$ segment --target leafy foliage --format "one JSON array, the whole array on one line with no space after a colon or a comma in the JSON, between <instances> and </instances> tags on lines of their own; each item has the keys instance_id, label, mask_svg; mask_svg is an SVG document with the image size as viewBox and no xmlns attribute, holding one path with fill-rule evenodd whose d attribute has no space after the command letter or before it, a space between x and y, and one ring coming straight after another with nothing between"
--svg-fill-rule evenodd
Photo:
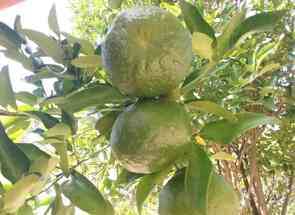
<instances>
[{"instance_id":1,"label":"leafy foliage","mask_svg":"<svg viewBox=\"0 0 295 215\"><path fill-rule=\"evenodd\" d=\"M81 209L90 213L97 212L113 214L111 202L118 215L134 215L137 207L142 214L156 214L158 194L164 182L179 169L187 167L185 189L189 194L191 207L205 214L208 207L208 186L212 172L217 172L238 190L243 202L241 214L294 214L294 127L294 49L294 16L290 11L295 8L291 0L277 1L260 1L252 0L250 5L239 5L238 1L218 1L209 4L205 1L157 1L153 0L137 1L130 0L116 1L72 0L72 6L75 13L75 31L73 35L62 31L63 26L59 26L55 6L49 9L48 24L52 32L51 36L22 26L20 16L15 17L14 29L0 22L0 38L1 52L7 57L17 61L33 73L25 80L37 87L33 92L13 92L7 67L2 68L0 75L0 151L1 173L7 180L0 181L0 208L3 213L18 213L26 210L35 213L47 211L53 214L74 214ZM100 44L115 16L124 9L134 6L153 4L159 6L177 16L191 32L194 55L190 73L185 79L181 89L177 89L167 99L178 100L189 112L195 135L187 156L178 160L169 169L146 175L129 172L122 168L111 153L109 140L111 129L118 115L128 105L141 102L142 98L131 98L124 96L110 84L100 60L101 48ZM51 95L46 94L43 79L56 78ZM64 196L72 203L66 206L63 201ZM31 48L28 41L35 43L38 48ZM47 63L47 58L51 58L53 63Z\"/></svg>"}]
</instances>

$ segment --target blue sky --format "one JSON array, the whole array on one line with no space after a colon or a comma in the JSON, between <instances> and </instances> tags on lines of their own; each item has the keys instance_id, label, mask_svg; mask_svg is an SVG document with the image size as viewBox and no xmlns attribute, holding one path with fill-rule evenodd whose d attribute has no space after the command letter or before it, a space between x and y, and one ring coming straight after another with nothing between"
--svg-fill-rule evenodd
<instances>
[{"instance_id":1,"label":"blue sky","mask_svg":"<svg viewBox=\"0 0 295 215\"><path fill-rule=\"evenodd\" d=\"M71 22L72 16L71 10L69 8L69 0L27 0L23 2L9 8L0 11L0 21L1 21L11 26L13 26L14 19L17 14L21 15L22 20L22 24L24 28L29 28L47 33L49 32L47 21L49 11L52 5L55 3L57 8L57 13L61 30L67 32L71 32L72 26ZM15 92L22 91L30 91L34 89L34 86L26 83L23 80L24 77L31 74L30 72L25 70L20 64L6 58L0 53L0 68L4 65L9 65L10 72L10 76L12 81L13 87Z\"/></svg>"}]
</instances>

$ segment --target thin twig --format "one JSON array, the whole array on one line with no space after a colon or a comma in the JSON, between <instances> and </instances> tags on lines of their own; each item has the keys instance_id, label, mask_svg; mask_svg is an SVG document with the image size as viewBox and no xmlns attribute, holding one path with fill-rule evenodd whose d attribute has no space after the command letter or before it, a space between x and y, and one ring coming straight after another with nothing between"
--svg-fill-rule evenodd
<instances>
[{"instance_id":1,"label":"thin twig","mask_svg":"<svg viewBox=\"0 0 295 215\"><path fill-rule=\"evenodd\" d=\"M106 150L106 149L110 147L110 145L107 145L107 146L96 152L91 155L87 158L79 161L73 168L74 169L83 163L95 157L97 157L97 155L98 155L102 152Z\"/></svg>"}]
</instances>

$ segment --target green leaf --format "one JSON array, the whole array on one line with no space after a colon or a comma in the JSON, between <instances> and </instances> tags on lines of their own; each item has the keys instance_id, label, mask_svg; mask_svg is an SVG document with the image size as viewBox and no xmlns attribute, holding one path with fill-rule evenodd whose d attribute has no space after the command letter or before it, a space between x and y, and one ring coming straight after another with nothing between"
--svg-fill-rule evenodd
<instances>
[{"instance_id":1,"label":"green leaf","mask_svg":"<svg viewBox=\"0 0 295 215\"><path fill-rule=\"evenodd\" d=\"M47 66L37 71L39 72L35 74L30 76L26 76L25 79L28 83L34 83L40 80L44 79L57 78L69 80L73 80L76 78L72 75L68 74L62 74L58 72L53 71L53 66Z\"/></svg>"},{"instance_id":2,"label":"green leaf","mask_svg":"<svg viewBox=\"0 0 295 215\"><path fill-rule=\"evenodd\" d=\"M19 33L21 31L22 27L21 20L21 16L20 15L16 15L14 22L14 30Z\"/></svg>"},{"instance_id":3,"label":"green leaf","mask_svg":"<svg viewBox=\"0 0 295 215\"><path fill-rule=\"evenodd\" d=\"M218 58L222 58L225 52L230 49L235 45L229 42L231 42L231 38L233 33L244 20L246 15L246 9L244 6L241 11L236 12L229 22L223 30L221 35L217 38L217 46Z\"/></svg>"},{"instance_id":4,"label":"green leaf","mask_svg":"<svg viewBox=\"0 0 295 215\"><path fill-rule=\"evenodd\" d=\"M48 182L49 177L52 172L56 167L58 163L59 159L55 156L40 156L35 160L33 161L30 167L29 172L29 173L33 174L35 173L42 177L39 180L31 190L32 191L30 191L32 195L38 195L44 188L44 187Z\"/></svg>"},{"instance_id":5,"label":"green leaf","mask_svg":"<svg viewBox=\"0 0 295 215\"><path fill-rule=\"evenodd\" d=\"M67 138L69 138L71 136L72 132L70 127L67 124L61 123L56 124L56 125L45 132L44 131L44 136L47 138L55 138L61 140L53 143L51 143L60 157L60 165L63 172L66 176L69 176L70 172L69 167L68 152L67 154L68 143Z\"/></svg>"},{"instance_id":6,"label":"green leaf","mask_svg":"<svg viewBox=\"0 0 295 215\"><path fill-rule=\"evenodd\" d=\"M191 144L191 153L189 161L189 165L186 170L185 183L185 190L188 194L190 200L189 204L192 209L191 211L196 211L196 215L197 214L207 215L208 201L208 196L209 186L211 178L213 171L213 167L211 162L206 152L200 146L195 144Z\"/></svg>"},{"instance_id":7,"label":"green leaf","mask_svg":"<svg viewBox=\"0 0 295 215\"><path fill-rule=\"evenodd\" d=\"M74 215L74 209L73 205L66 206L63 202L62 197L61 189L59 185L55 185L56 195L55 199L52 206L52 215Z\"/></svg>"},{"instance_id":8,"label":"green leaf","mask_svg":"<svg viewBox=\"0 0 295 215\"><path fill-rule=\"evenodd\" d=\"M27 204L24 204L18 211L16 214L17 215L34 215L34 212L31 206Z\"/></svg>"},{"instance_id":9,"label":"green leaf","mask_svg":"<svg viewBox=\"0 0 295 215\"><path fill-rule=\"evenodd\" d=\"M95 214L114 215L113 209L110 203L106 200L95 186L85 177L79 173L74 170L71 175L71 179L63 183L61 187L63 193L73 204L86 212L90 214Z\"/></svg>"},{"instance_id":10,"label":"green leaf","mask_svg":"<svg viewBox=\"0 0 295 215\"><path fill-rule=\"evenodd\" d=\"M93 55L95 52L94 46L88 41L87 40L78 38L71 35L67 33L63 32L62 33L67 39L69 43L73 44L75 43L79 43L81 47L81 53L88 55Z\"/></svg>"},{"instance_id":11,"label":"green leaf","mask_svg":"<svg viewBox=\"0 0 295 215\"><path fill-rule=\"evenodd\" d=\"M60 37L60 30L58 22L57 17L56 7L54 3L50 10L48 18L48 24L50 29L59 37Z\"/></svg>"},{"instance_id":12,"label":"green leaf","mask_svg":"<svg viewBox=\"0 0 295 215\"><path fill-rule=\"evenodd\" d=\"M237 121L237 117L232 113L229 111L228 111L215 103L210 101L195 101L188 104L188 107L193 110L198 110L209 113L214 114L228 120L232 122Z\"/></svg>"},{"instance_id":13,"label":"green leaf","mask_svg":"<svg viewBox=\"0 0 295 215\"><path fill-rule=\"evenodd\" d=\"M66 124L71 128L72 134L76 134L78 127L77 122L73 114L71 113L65 112L67 111L62 110L62 123L65 123Z\"/></svg>"},{"instance_id":14,"label":"green leaf","mask_svg":"<svg viewBox=\"0 0 295 215\"><path fill-rule=\"evenodd\" d=\"M16 109L16 102L10 79L9 73L8 66L4 66L1 71L0 74L0 105L4 107L8 107L8 105Z\"/></svg>"},{"instance_id":15,"label":"green leaf","mask_svg":"<svg viewBox=\"0 0 295 215\"><path fill-rule=\"evenodd\" d=\"M190 3L187 2L183 0L181 0L179 4L183 14L185 22L191 33L198 32L205 34L209 37L214 41L215 41L215 32L211 26L206 22L196 7L195 7Z\"/></svg>"},{"instance_id":16,"label":"green leaf","mask_svg":"<svg viewBox=\"0 0 295 215\"><path fill-rule=\"evenodd\" d=\"M115 9L119 9L120 8L123 1L124 0L108 0L108 4L110 8Z\"/></svg>"},{"instance_id":17,"label":"green leaf","mask_svg":"<svg viewBox=\"0 0 295 215\"><path fill-rule=\"evenodd\" d=\"M33 66L32 59L29 58L22 53L18 50L13 49L10 49L3 51L3 54L8 58L18 62L26 69L30 71L33 71Z\"/></svg>"},{"instance_id":18,"label":"green leaf","mask_svg":"<svg viewBox=\"0 0 295 215\"><path fill-rule=\"evenodd\" d=\"M53 58L57 63L61 63L61 65L64 61L64 54L63 49L59 46L58 41L55 40L50 37L49 37L43 33L33 30L27 29L23 29L22 32L31 40L39 46L44 53L48 56Z\"/></svg>"},{"instance_id":19,"label":"green leaf","mask_svg":"<svg viewBox=\"0 0 295 215\"><path fill-rule=\"evenodd\" d=\"M269 64L268 64L258 71L254 72L250 77L245 80L242 81L242 85L239 87L243 87L251 83L258 78L263 75L267 73L275 71L280 69L281 67L282 66L278 63L271 63Z\"/></svg>"},{"instance_id":20,"label":"green leaf","mask_svg":"<svg viewBox=\"0 0 295 215\"><path fill-rule=\"evenodd\" d=\"M259 68L261 64L265 59L265 58L271 54L276 52L280 45L281 41L283 37L278 41L276 42L267 43L267 44L262 46L262 47L257 48L254 54L253 55L253 62L254 72L256 72Z\"/></svg>"},{"instance_id":21,"label":"green leaf","mask_svg":"<svg viewBox=\"0 0 295 215\"><path fill-rule=\"evenodd\" d=\"M41 157L49 157L49 154L48 154L37 147L36 145L27 143L20 143L22 144L17 144L17 147L21 149L22 152L29 158L31 162L36 160L40 158Z\"/></svg>"},{"instance_id":22,"label":"green leaf","mask_svg":"<svg viewBox=\"0 0 295 215\"><path fill-rule=\"evenodd\" d=\"M144 202L147 198L150 193L156 185L161 184L164 180L165 178L168 174L171 168L167 168L159 172L144 176L141 178L139 184L137 185L136 192L136 200L137 208L140 215L141 213L142 207Z\"/></svg>"},{"instance_id":23,"label":"green leaf","mask_svg":"<svg viewBox=\"0 0 295 215\"><path fill-rule=\"evenodd\" d=\"M34 95L31 93L24 91L19 92L15 93L15 96L16 100L20 101L26 104L32 105L32 106L37 104L38 100L38 97Z\"/></svg>"},{"instance_id":24,"label":"green leaf","mask_svg":"<svg viewBox=\"0 0 295 215\"><path fill-rule=\"evenodd\" d=\"M97 122L95 126L95 128L99 131L100 135L104 135L108 138L110 134L112 127L116 119L120 112L116 112L114 111L109 113L108 113L102 116Z\"/></svg>"},{"instance_id":25,"label":"green leaf","mask_svg":"<svg viewBox=\"0 0 295 215\"><path fill-rule=\"evenodd\" d=\"M9 139L2 124L0 122L0 155L1 171L3 175L13 183L14 183L22 177L28 170L30 165L30 161L22 151Z\"/></svg>"},{"instance_id":26,"label":"green leaf","mask_svg":"<svg viewBox=\"0 0 295 215\"><path fill-rule=\"evenodd\" d=\"M80 68L87 68L100 67L101 65L101 57L97 55L89 55L85 56L80 56L77 58L72 60L71 63L73 65Z\"/></svg>"},{"instance_id":27,"label":"green leaf","mask_svg":"<svg viewBox=\"0 0 295 215\"><path fill-rule=\"evenodd\" d=\"M17 212L17 210L23 206L30 193L34 187L39 181L40 180L40 176L36 174L31 174L22 178L18 181L14 185L10 190L5 193L2 200L3 200L3 208L1 208L1 212L4 212L4 214L9 213L13 213Z\"/></svg>"},{"instance_id":28,"label":"green leaf","mask_svg":"<svg viewBox=\"0 0 295 215\"><path fill-rule=\"evenodd\" d=\"M193 50L195 54L207 59L209 59L211 62L214 53L214 49L212 47L213 42L212 38L211 38L205 34L197 32L194 32L192 36L192 44Z\"/></svg>"},{"instance_id":29,"label":"green leaf","mask_svg":"<svg viewBox=\"0 0 295 215\"><path fill-rule=\"evenodd\" d=\"M283 10L281 11L265 12L258 14L257 14L246 19L237 27L230 38L229 42L229 46L231 47L237 43L241 38L251 33L257 32L270 31L274 28L276 23L282 19L282 18L286 13L287 12Z\"/></svg>"},{"instance_id":30,"label":"green leaf","mask_svg":"<svg viewBox=\"0 0 295 215\"><path fill-rule=\"evenodd\" d=\"M0 22L0 46L2 46L8 49L18 49L22 46L21 45L23 42L22 38L18 35L18 33L9 27L9 26L2 22Z\"/></svg>"},{"instance_id":31,"label":"green leaf","mask_svg":"<svg viewBox=\"0 0 295 215\"><path fill-rule=\"evenodd\" d=\"M25 112L25 113L34 118L36 118L36 119L41 121L47 129L49 129L53 127L58 123L59 123L59 120L52 116L47 113L38 111L29 111Z\"/></svg>"},{"instance_id":32,"label":"green leaf","mask_svg":"<svg viewBox=\"0 0 295 215\"><path fill-rule=\"evenodd\" d=\"M236 122L231 122L227 120L222 120L209 123L204 126L200 133L200 135L204 138L214 141L218 143L227 144L231 143L234 139L240 136L245 132L250 129L255 128L262 125L268 124L279 123L278 119L259 113L246 112L244 113L235 114L238 119Z\"/></svg>"},{"instance_id":33,"label":"green leaf","mask_svg":"<svg viewBox=\"0 0 295 215\"><path fill-rule=\"evenodd\" d=\"M11 126L7 127L7 134L12 141L16 141L16 142L20 141L23 137L25 135L26 131L31 124L29 120L27 118L23 117L17 117L16 119Z\"/></svg>"},{"instance_id":34,"label":"green leaf","mask_svg":"<svg viewBox=\"0 0 295 215\"><path fill-rule=\"evenodd\" d=\"M71 128L66 124L62 123L58 123L53 126L55 127L52 127L48 130L45 132L44 131L44 135L48 138L62 137L66 138L70 136L72 132L71 133Z\"/></svg>"},{"instance_id":35,"label":"green leaf","mask_svg":"<svg viewBox=\"0 0 295 215\"><path fill-rule=\"evenodd\" d=\"M126 98L119 93L119 91L109 85L103 84L97 84L91 87L87 87L80 90L74 92L64 97L61 97L53 98L53 102L60 106L63 109L71 113L80 111L85 108L99 106L99 105L103 105L107 103L121 103L127 100L127 98Z\"/></svg>"}]
</instances>

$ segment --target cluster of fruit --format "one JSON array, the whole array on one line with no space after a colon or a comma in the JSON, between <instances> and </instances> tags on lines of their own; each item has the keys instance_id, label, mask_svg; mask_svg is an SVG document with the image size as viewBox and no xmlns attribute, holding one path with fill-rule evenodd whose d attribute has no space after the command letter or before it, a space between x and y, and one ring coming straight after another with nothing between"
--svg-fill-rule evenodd
<instances>
[{"instance_id":1,"label":"cluster of fruit","mask_svg":"<svg viewBox=\"0 0 295 215\"><path fill-rule=\"evenodd\" d=\"M129 106L117 117L112 129L110 139L113 154L123 167L131 172L146 174L158 172L174 164L176 160L184 157L189 148L192 134L189 115L185 110L184 106L169 98L169 94L178 87L188 73L192 59L192 46L191 35L178 19L167 11L153 6L135 8L123 11L116 18L109 30L102 45L102 60L110 82L115 87L124 95L138 97L138 102ZM159 203L159 215L200 214L188 205L189 201L184 186L184 170L181 171L166 184L160 194ZM209 215L217 214L236 215L239 204L238 198L230 185L225 182L223 178L214 173L209 185L208 210Z\"/></svg>"},{"instance_id":2,"label":"cluster of fruit","mask_svg":"<svg viewBox=\"0 0 295 215\"><path fill-rule=\"evenodd\" d=\"M106 36L105 40L102 46L102 60L110 81L114 87L118 88L122 94L139 97L138 102L128 107L118 116L113 127L110 140L113 153L124 168L132 172L145 174L157 172L168 166L184 152L189 142L191 135L190 120L183 106L166 98L166 95L179 85L188 73L192 58L192 47L191 36L178 19L167 11L153 6L128 9L118 15Z\"/></svg>"}]
</instances>

